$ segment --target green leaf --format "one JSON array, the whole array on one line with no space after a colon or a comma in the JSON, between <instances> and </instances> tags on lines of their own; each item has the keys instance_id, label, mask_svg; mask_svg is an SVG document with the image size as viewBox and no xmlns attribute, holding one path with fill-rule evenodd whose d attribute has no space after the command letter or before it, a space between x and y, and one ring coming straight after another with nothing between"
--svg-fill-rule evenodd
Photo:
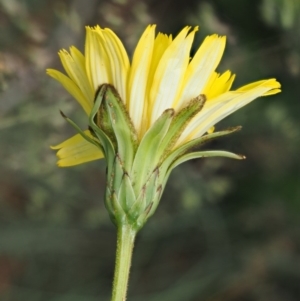
<instances>
[{"instance_id":1,"label":"green leaf","mask_svg":"<svg viewBox=\"0 0 300 301\"><path fill-rule=\"evenodd\" d=\"M89 123L91 130L91 131L98 139L103 149L103 153L106 159L107 165L107 173L108 177L113 174L113 167L116 153L115 148L111 140L102 129L98 127L98 126L95 122L99 116L99 109L102 103L106 90L106 86L102 85L99 89L98 93L97 93L95 98L95 102L90 114L89 119ZM111 186L109 188L113 189Z\"/></svg>"},{"instance_id":2,"label":"green leaf","mask_svg":"<svg viewBox=\"0 0 300 301\"><path fill-rule=\"evenodd\" d=\"M164 187L169 176L173 168L174 168L180 164L189 160L199 158L215 156L222 156L237 159L244 159L245 157L228 152L224 151L207 151L191 152L191 149L198 147L202 144L212 139L222 136L230 134L237 131L241 129L241 127L236 127L230 128L226 130L213 133L197 138L186 143L180 146L176 149L169 153L167 158L164 159L160 167L160 173L162 174L164 179L162 185Z\"/></svg>"},{"instance_id":3,"label":"green leaf","mask_svg":"<svg viewBox=\"0 0 300 301\"><path fill-rule=\"evenodd\" d=\"M133 189L131 180L128 174L124 172L122 181L120 187L120 189L118 195L118 200L125 212L128 212L130 207L133 205L136 200L136 197Z\"/></svg>"},{"instance_id":4,"label":"green leaf","mask_svg":"<svg viewBox=\"0 0 300 301\"><path fill-rule=\"evenodd\" d=\"M145 134L142 139L136 153L131 172L130 174L134 180L134 188L137 196L145 182L157 165L163 152L158 150L158 146L168 131L170 125L172 121L174 114L174 109L166 109L163 113L155 122Z\"/></svg>"},{"instance_id":5,"label":"green leaf","mask_svg":"<svg viewBox=\"0 0 300 301\"><path fill-rule=\"evenodd\" d=\"M171 124L169 129L162 142L159 146L160 151L164 151L165 155L167 155L174 145L190 121L195 115L201 111L205 103L206 99L205 95L202 94L197 97L191 100L186 107L182 108L174 117Z\"/></svg>"},{"instance_id":6,"label":"green leaf","mask_svg":"<svg viewBox=\"0 0 300 301\"><path fill-rule=\"evenodd\" d=\"M164 159L163 164L169 165L179 157L190 151L195 148L213 139L233 133L240 130L242 126L236 126L238 127L233 127L222 131L216 132L209 134L207 134L198 138L192 140L180 146L168 154L167 158Z\"/></svg>"},{"instance_id":7,"label":"green leaf","mask_svg":"<svg viewBox=\"0 0 300 301\"><path fill-rule=\"evenodd\" d=\"M129 214L132 217L133 221L136 220L137 217L144 212L147 207L153 202L153 198L158 184L159 172L158 168L155 168L155 169L151 174L149 178L143 185L137 197L135 202L130 209Z\"/></svg>"},{"instance_id":8,"label":"green leaf","mask_svg":"<svg viewBox=\"0 0 300 301\"><path fill-rule=\"evenodd\" d=\"M69 118L61 111L60 112L61 114L64 119L73 127L74 127L77 132L86 140L92 144L93 144L101 149L102 153L103 151L103 149L101 145L96 140L91 138L90 136L86 135L84 131L74 122Z\"/></svg>"},{"instance_id":9,"label":"green leaf","mask_svg":"<svg viewBox=\"0 0 300 301\"><path fill-rule=\"evenodd\" d=\"M93 132L97 137L98 138L103 149L103 152L108 162L109 162L114 159L113 158L115 154L115 150L112 142L110 139L103 130L99 128L97 124L95 124L95 117L99 112L99 108L103 100L106 90L106 86L102 85L99 90L98 94L96 95L95 102L89 117L89 123L91 128Z\"/></svg>"},{"instance_id":10,"label":"green leaf","mask_svg":"<svg viewBox=\"0 0 300 301\"><path fill-rule=\"evenodd\" d=\"M105 109L108 113L111 124L117 143L117 151L126 171L130 170L131 168L136 149L138 144L136 131L126 109L125 105L122 101L116 90L113 86L109 85L103 85L105 88L103 103Z\"/></svg>"},{"instance_id":11,"label":"green leaf","mask_svg":"<svg viewBox=\"0 0 300 301\"><path fill-rule=\"evenodd\" d=\"M159 185L155 191L155 193L153 196L153 202L150 203L144 212L138 219L137 222L138 225L143 226L146 222L155 212L157 208L160 201L163 190L163 186L161 185ZM167 179L164 180L167 181Z\"/></svg>"},{"instance_id":12,"label":"green leaf","mask_svg":"<svg viewBox=\"0 0 300 301\"><path fill-rule=\"evenodd\" d=\"M115 134L113 130L113 129L110 118L103 101L102 101L97 111L97 113L94 118L94 121L98 127L99 128L108 136L111 141L113 145L115 150L117 150L117 142ZM101 96L104 97L104 96L105 95Z\"/></svg>"},{"instance_id":13,"label":"green leaf","mask_svg":"<svg viewBox=\"0 0 300 301\"><path fill-rule=\"evenodd\" d=\"M201 151L197 152L194 152L186 154L180 157L171 164L169 168L172 169L173 169L179 165L189 160L200 158L209 157L217 157L215 156L221 157L225 157L229 158L236 159L240 160L245 159L245 156L237 154L231 152L223 151Z\"/></svg>"},{"instance_id":14,"label":"green leaf","mask_svg":"<svg viewBox=\"0 0 300 301\"><path fill-rule=\"evenodd\" d=\"M114 158L109 162L108 161L109 166L107 174L107 185L110 189L111 191L115 191L117 195L119 194L119 190L123 179L124 173L125 173L123 163L119 157L119 156L117 153Z\"/></svg>"},{"instance_id":15,"label":"green leaf","mask_svg":"<svg viewBox=\"0 0 300 301\"><path fill-rule=\"evenodd\" d=\"M115 191L111 191L110 199L113 210L114 216L118 226L123 225L125 224L127 217L127 216L118 200L117 195Z\"/></svg>"},{"instance_id":16,"label":"green leaf","mask_svg":"<svg viewBox=\"0 0 300 301\"><path fill-rule=\"evenodd\" d=\"M110 189L107 184L106 188L105 197L105 206L113 223L116 225L117 225L117 223L115 215L115 208L113 206L112 197L112 193L111 189Z\"/></svg>"},{"instance_id":17,"label":"green leaf","mask_svg":"<svg viewBox=\"0 0 300 301\"><path fill-rule=\"evenodd\" d=\"M149 217L149 213L150 213L153 206L153 203L150 203L146 208L135 220L135 228L137 231L141 229L147 221Z\"/></svg>"}]
</instances>

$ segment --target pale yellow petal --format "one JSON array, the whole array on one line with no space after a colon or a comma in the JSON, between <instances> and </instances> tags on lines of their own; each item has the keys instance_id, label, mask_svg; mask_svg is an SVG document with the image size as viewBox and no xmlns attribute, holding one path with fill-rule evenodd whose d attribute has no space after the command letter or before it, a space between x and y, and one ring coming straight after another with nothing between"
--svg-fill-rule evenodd
<instances>
[{"instance_id":1,"label":"pale yellow petal","mask_svg":"<svg viewBox=\"0 0 300 301\"><path fill-rule=\"evenodd\" d=\"M282 90L278 88L279 89L273 89L269 91L268 91L261 96L268 96L276 94L281 92Z\"/></svg>"},{"instance_id":2,"label":"pale yellow petal","mask_svg":"<svg viewBox=\"0 0 300 301\"><path fill-rule=\"evenodd\" d=\"M146 90L148 77L151 61L153 50L155 30L155 26L148 26L141 37L138 43L133 56L132 66L130 72L128 86L128 97L129 103L127 104L129 109L129 113L136 128L139 134L141 133L141 125L143 116L144 104L146 102L147 96Z\"/></svg>"},{"instance_id":3,"label":"pale yellow petal","mask_svg":"<svg viewBox=\"0 0 300 301\"><path fill-rule=\"evenodd\" d=\"M149 77L148 81L150 85L152 85L152 81L156 70L160 60L162 56L166 50L172 42L172 38L166 35L167 34L158 33L157 37L155 39L154 43L153 52L150 69L149 72Z\"/></svg>"},{"instance_id":4,"label":"pale yellow petal","mask_svg":"<svg viewBox=\"0 0 300 301\"><path fill-rule=\"evenodd\" d=\"M82 56L81 56L79 51L75 47L71 47L71 54L64 50L59 51L59 56L63 65L64 68L69 76L76 84L80 89L87 100L92 104L94 99L94 91L91 86L89 81L83 64L82 63ZM71 55L74 54L74 57Z\"/></svg>"},{"instance_id":5,"label":"pale yellow petal","mask_svg":"<svg viewBox=\"0 0 300 301\"><path fill-rule=\"evenodd\" d=\"M156 69L163 54L168 47L171 43L172 41L172 37L161 33L158 33L157 37L155 38L151 63L149 72L148 79L146 94L149 95L153 80ZM144 105L143 120L141 132L144 133L148 129L150 125L151 111L151 105L149 102L149 98L147 98Z\"/></svg>"},{"instance_id":6,"label":"pale yellow petal","mask_svg":"<svg viewBox=\"0 0 300 301\"><path fill-rule=\"evenodd\" d=\"M157 118L161 115L164 110L168 108L174 107L174 103L180 90L182 84L186 69L188 65L191 46L193 42L195 32L199 29L196 27L187 37L190 27L185 27L176 37L165 51L159 63L153 79L153 82L150 93L150 102L152 106L151 124L153 124Z\"/></svg>"},{"instance_id":7,"label":"pale yellow petal","mask_svg":"<svg viewBox=\"0 0 300 301\"><path fill-rule=\"evenodd\" d=\"M205 130L203 130L204 126L201 125L208 119L217 111L224 106L231 100L240 95L240 93L232 92L231 91L221 95L209 102L206 102L203 109L191 120L187 127L183 132L181 136L177 142L177 145L179 145L193 139L197 136L197 137L202 135L198 135L198 133L203 135L209 128L209 127Z\"/></svg>"},{"instance_id":8,"label":"pale yellow petal","mask_svg":"<svg viewBox=\"0 0 300 301\"><path fill-rule=\"evenodd\" d=\"M62 73L56 70L52 69L47 69L47 74L49 75L61 83L66 90L76 99L83 108L85 112L89 115L91 111L92 107L92 103L84 96L82 92L76 84L68 77Z\"/></svg>"},{"instance_id":9,"label":"pale yellow petal","mask_svg":"<svg viewBox=\"0 0 300 301\"><path fill-rule=\"evenodd\" d=\"M112 75L112 83L117 90L121 97L124 103L126 103L126 93L127 81L130 65L128 56L124 47L122 43L118 37L109 29L105 28L102 32L104 37L104 43L105 43L108 56L110 58L110 62Z\"/></svg>"},{"instance_id":10,"label":"pale yellow petal","mask_svg":"<svg viewBox=\"0 0 300 301\"><path fill-rule=\"evenodd\" d=\"M57 164L61 167L64 167L78 165L87 162L103 158L103 154L99 148L87 141L79 134L78 134L57 145L50 148L55 149L59 149L57 153L59 160ZM92 137L89 131L87 129L84 133L91 137Z\"/></svg>"},{"instance_id":11,"label":"pale yellow petal","mask_svg":"<svg viewBox=\"0 0 300 301\"><path fill-rule=\"evenodd\" d=\"M104 39L99 39L99 35L102 35L102 29L98 26L95 28L86 27L85 55L86 59L86 69L87 75L94 91L96 91L101 84L108 83L112 84L111 68L109 59L106 52L105 47L107 46L100 42Z\"/></svg>"},{"instance_id":12,"label":"pale yellow petal","mask_svg":"<svg viewBox=\"0 0 300 301\"><path fill-rule=\"evenodd\" d=\"M207 130L213 126L218 122L242 107L246 105L258 97L266 95L274 90L277 91L280 84L274 79L267 80L261 81L247 85L236 91L230 91L220 95L214 99L206 103L202 111L195 116L192 121L186 129L182 135L178 143L179 144L192 139L202 136Z\"/></svg>"},{"instance_id":13,"label":"pale yellow petal","mask_svg":"<svg viewBox=\"0 0 300 301\"><path fill-rule=\"evenodd\" d=\"M204 89L207 84L220 61L223 54L225 48L226 38L224 37L220 37L216 35L212 35L205 38L202 44L194 56L188 67L184 80L183 89L180 97L176 105L180 108L187 102L203 92Z\"/></svg>"},{"instance_id":14,"label":"pale yellow petal","mask_svg":"<svg viewBox=\"0 0 300 301\"><path fill-rule=\"evenodd\" d=\"M281 84L273 78L274 79L263 80L257 81L243 86L237 89L236 91L247 91L259 86L262 84L266 85L266 84L270 87L270 91L266 92L268 94L264 94L264 96L268 95L272 95L280 92Z\"/></svg>"},{"instance_id":15,"label":"pale yellow petal","mask_svg":"<svg viewBox=\"0 0 300 301\"><path fill-rule=\"evenodd\" d=\"M85 57L76 47L72 46L70 48L70 53L74 61L78 66L79 71L82 75L80 78L80 84L79 86L90 101L93 105L95 95L95 91L93 89L92 84L89 80L86 72L85 63Z\"/></svg>"}]
</instances>

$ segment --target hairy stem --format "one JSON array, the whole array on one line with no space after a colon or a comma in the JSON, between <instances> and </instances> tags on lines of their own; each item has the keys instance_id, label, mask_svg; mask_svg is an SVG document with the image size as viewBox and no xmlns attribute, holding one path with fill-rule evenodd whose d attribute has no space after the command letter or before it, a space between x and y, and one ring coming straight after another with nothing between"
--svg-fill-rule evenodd
<instances>
[{"instance_id":1,"label":"hairy stem","mask_svg":"<svg viewBox=\"0 0 300 301\"><path fill-rule=\"evenodd\" d=\"M113 285L112 297L111 301L125 301L126 299L128 283L129 275L131 264L132 255L136 233L130 225L123 225L118 228L117 239L116 262L115 267L115 271Z\"/></svg>"}]
</instances>

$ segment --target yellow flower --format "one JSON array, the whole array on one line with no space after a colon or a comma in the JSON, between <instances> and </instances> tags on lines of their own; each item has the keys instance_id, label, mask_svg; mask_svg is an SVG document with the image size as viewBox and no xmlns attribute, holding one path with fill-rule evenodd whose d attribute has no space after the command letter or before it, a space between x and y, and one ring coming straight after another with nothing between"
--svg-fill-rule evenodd
<instances>
[{"instance_id":1,"label":"yellow flower","mask_svg":"<svg viewBox=\"0 0 300 301\"><path fill-rule=\"evenodd\" d=\"M220 61L224 51L226 38L215 35L207 36L191 60L190 51L197 28L185 27L174 39L170 36L160 33L155 37L155 25L149 25L142 35L136 47L131 64L122 42L110 29L97 27L86 27L86 39L84 56L76 47L71 47L69 52L63 49L59 53L60 58L67 75L49 68L46 72L61 83L64 87L79 103L89 116L94 105L95 93L102 84L110 84L115 87L126 107L140 141L147 131L162 114L167 109L172 108L177 112L188 104L190 100L204 93L206 99L203 109L195 115L185 128L173 148L177 147L194 139L201 137L207 132L212 132L215 124L232 113L258 97L279 93L281 84L274 79L261 80L244 86L234 91L230 90L235 77L229 70L220 75L215 71ZM103 155L100 148L89 142L78 134L52 148L58 150L58 166L71 166L94 160L101 159ZM90 131L86 129L85 133L92 138Z\"/></svg>"}]
</instances>

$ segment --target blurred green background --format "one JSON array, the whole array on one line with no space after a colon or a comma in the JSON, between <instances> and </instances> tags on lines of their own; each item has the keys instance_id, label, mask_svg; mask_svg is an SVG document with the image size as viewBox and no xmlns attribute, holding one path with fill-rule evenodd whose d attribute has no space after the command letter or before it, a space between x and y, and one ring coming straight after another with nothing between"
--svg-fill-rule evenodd
<instances>
[{"instance_id":1,"label":"blurred green background","mask_svg":"<svg viewBox=\"0 0 300 301\"><path fill-rule=\"evenodd\" d=\"M197 47L207 34L227 35L227 48L218 71L232 70L237 76L234 88L256 80L275 77L282 83L282 93L268 98L260 98L217 125L217 129L238 125L244 126L241 132L204 146L211 149L223 149L245 154L248 160L241 161L219 158L191 161L177 168L171 176L157 212L138 236L134 256L129 291L129 301L300 301L300 166L299 153L300 129L300 0L225 0L204 1L116 0L112 1L88 0L0 0L0 275L0 301L86 301L109 300L114 266L115 246L115 229L108 217L103 204L103 192L105 184L105 162L98 161L73 168L60 169L56 167L56 155L48 148L75 133L60 115L59 109L84 126L86 122L83 111L61 86L45 74L45 67L62 69L57 54L59 49L75 45L82 50L84 41L84 26L99 24L103 27L110 27L120 36L131 54L141 32L150 23L156 23L159 31L175 34L185 25L201 25L193 47Z\"/></svg>"}]
</instances>

